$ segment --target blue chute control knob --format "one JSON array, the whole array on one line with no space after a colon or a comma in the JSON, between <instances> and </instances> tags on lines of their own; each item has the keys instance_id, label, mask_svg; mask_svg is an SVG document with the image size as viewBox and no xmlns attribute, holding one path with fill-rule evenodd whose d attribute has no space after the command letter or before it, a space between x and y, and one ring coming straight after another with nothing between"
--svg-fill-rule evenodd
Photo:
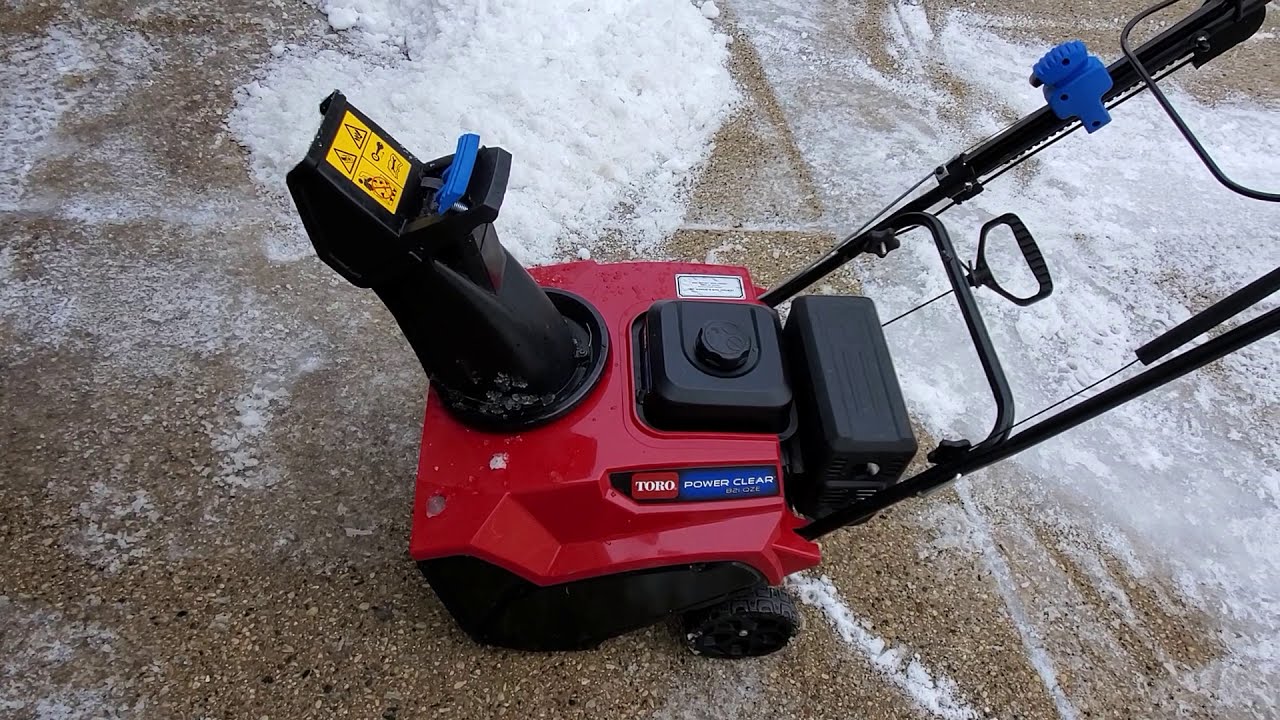
<instances>
[{"instance_id":1,"label":"blue chute control knob","mask_svg":"<svg viewBox=\"0 0 1280 720\"><path fill-rule=\"evenodd\" d=\"M480 136L471 132L459 137L454 155L450 164L443 172L441 178L442 184L435 194L436 213L442 215L450 211L453 207L465 194L471 178L480 145Z\"/></svg>"},{"instance_id":2,"label":"blue chute control knob","mask_svg":"<svg viewBox=\"0 0 1280 720\"><path fill-rule=\"evenodd\" d=\"M1058 45L1045 54L1034 66L1030 83L1035 87L1043 86L1044 95L1050 107L1060 120L1078 117L1088 133L1092 133L1109 123L1111 118L1103 101L1104 94L1112 88L1113 82L1107 69L1098 57L1089 54L1085 42L1074 40Z\"/></svg>"}]
</instances>

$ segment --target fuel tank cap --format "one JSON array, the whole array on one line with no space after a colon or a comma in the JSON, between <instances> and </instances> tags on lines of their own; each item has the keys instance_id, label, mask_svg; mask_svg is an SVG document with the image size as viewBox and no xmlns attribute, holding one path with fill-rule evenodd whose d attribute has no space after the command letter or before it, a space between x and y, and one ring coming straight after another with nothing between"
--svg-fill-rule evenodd
<instances>
[{"instance_id":1,"label":"fuel tank cap","mask_svg":"<svg viewBox=\"0 0 1280 720\"><path fill-rule=\"evenodd\" d=\"M698 334L695 349L698 360L717 370L724 371L736 370L742 367L749 357L752 346L751 334L733 322L718 320L704 324Z\"/></svg>"}]
</instances>

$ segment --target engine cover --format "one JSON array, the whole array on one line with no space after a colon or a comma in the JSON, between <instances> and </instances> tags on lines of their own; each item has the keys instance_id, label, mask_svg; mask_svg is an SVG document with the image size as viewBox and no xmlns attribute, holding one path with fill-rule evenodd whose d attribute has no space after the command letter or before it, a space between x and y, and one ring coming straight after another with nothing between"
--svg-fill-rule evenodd
<instances>
[{"instance_id":1,"label":"engine cover","mask_svg":"<svg viewBox=\"0 0 1280 720\"><path fill-rule=\"evenodd\" d=\"M645 314L634 335L640 342L641 351L636 354L641 406L646 422L660 429L781 433L790 425L792 396L785 374L778 317L770 307L742 302L698 300L666 300L655 303Z\"/></svg>"}]
</instances>

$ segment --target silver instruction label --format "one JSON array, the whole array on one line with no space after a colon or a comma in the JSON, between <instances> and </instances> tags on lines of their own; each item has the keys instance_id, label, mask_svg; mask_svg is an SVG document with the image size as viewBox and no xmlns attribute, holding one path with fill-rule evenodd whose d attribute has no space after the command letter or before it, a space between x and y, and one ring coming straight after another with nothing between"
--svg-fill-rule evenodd
<instances>
[{"instance_id":1,"label":"silver instruction label","mask_svg":"<svg viewBox=\"0 0 1280 720\"><path fill-rule=\"evenodd\" d=\"M741 277L732 275L676 274L677 297L684 298L745 299L745 288Z\"/></svg>"}]
</instances>

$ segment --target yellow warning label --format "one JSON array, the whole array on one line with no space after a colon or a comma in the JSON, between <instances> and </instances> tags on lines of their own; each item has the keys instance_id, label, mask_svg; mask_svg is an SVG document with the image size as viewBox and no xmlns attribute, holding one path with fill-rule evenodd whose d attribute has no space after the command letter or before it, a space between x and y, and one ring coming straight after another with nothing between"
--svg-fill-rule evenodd
<instances>
[{"instance_id":1,"label":"yellow warning label","mask_svg":"<svg viewBox=\"0 0 1280 720\"><path fill-rule=\"evenodd\" d=\"M391 148L388 143L348 110L344 117L326 156L328 163L351 180L359 188L389 211L394 213L399 204L410 169L408 160Z\"/></svg>"}]
</instances>

